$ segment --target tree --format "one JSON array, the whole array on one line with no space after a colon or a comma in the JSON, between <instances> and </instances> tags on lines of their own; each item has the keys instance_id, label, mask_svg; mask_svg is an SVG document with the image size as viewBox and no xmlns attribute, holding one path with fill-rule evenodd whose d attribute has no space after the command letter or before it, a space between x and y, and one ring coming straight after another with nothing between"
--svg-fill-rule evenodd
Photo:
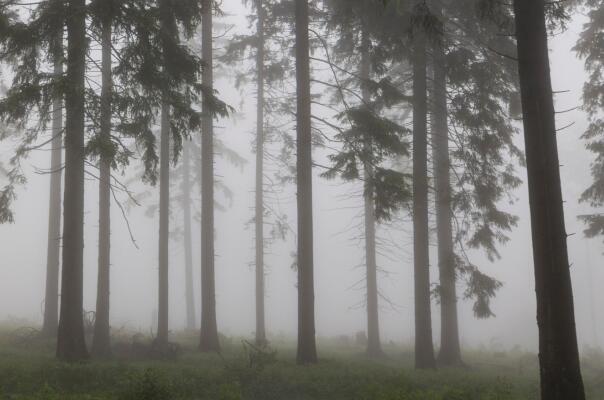
<instances>
[{"instance_id":1,"label":"tree","mask_svg":"<svg viewBox=\"0 0 604 400\"><path fill-rule=\"evenodd\" d=\"M575 324L573 297L567 246L556 134L555 114L549 62L545 4L544 0L514 0L514 7L518 53L518 62L522 102L531 220L537 304L537 318L539 329L539 350L541 385L541 398L545 400L586 399L581 375Z\"/></svg>"},{"instance_id":2,"label":"tree","mask_svg":"<svg viewBox=\"0 0 604 400\"><path fill-rule=\"evenodd\" d=\"M371 357L379 357L383 355L380 338L379 323L379 293L377 279L376 240L376 221L372 191L367 183L363 195L364 203L365 252L366 271L367 311L367 354ZM370 42L369 34L365 26L362 33L361 42L362 49L360 71L360 78L366 82L370 79L371 75ZM373 166L369 163L365 163L364 168L364 175L367 182L371 181L373 174ZM371 95L365 83L362 89L362 100L366 105L371 101ZM371 148L371 143L367 142L363 145Z\"/></svg>"},{"instance_id":3,"label":"tree","mask_svg":"<svg viewBox=\"0 0 604 400\"><path fill-rule=\"evenodd\" d=\"M57 358L67 361L78 361L88 357L84 335L83 312L83 261L84 185L84 161L85 157L84 146L85 82L87 45L86 32L86 7L85 0L70 0L66 5L67 21L67 80L70 84L66 89L65 101L66 117L65 142L65 173L64 210L70 210L64 213L61 300L57 342Z\"/></svg>"},{"instance_id":4,"label":"tree","mask_svg":"<svg viewBox=\"0 0 604 400\"><path fill-rule=\"evenodd\" d=\"M333 165L323 176L329 178L340 176L346 180L361 180L363 184L363 226L365 246L365 256L367 323L367 354L371 357L383 356L379 334L379 301L376 228L380 220L389 220L395 212L407 205L411 198L408 180L409 176L393 169L395 159L409 155L408 130L396 122L400 120L399 107L407 105L409 97L394 87L385 65L391 61L393 52L385 56L387 43L382 43L373 26L388 15L383 8L376 13L370 4L364 1L330 0L325 17L327 36L332 33L338 38L334 43L323 42L328 58L324 61L333 69L333 82L322 83L337 93L338 102L330 108L343 107L344 111L337 115L338 122L347 128L337 126L333 141L344 143L337 153L330 156Z\"/></svg>"},{"instance_id":5,"label":"tree","mask_svg":"<svg viewBox=\"0 0 604 400\"><path fill-rule=\"evenodd\" d=\"M214 131L211 98L207 95L203 96L202 132L202 228L201 236L202 256L202 312L201 319L200 350L204 352L220 352L220 346L216 318L215 275L214 228ZM212 36L213 0L202 0L202 57L205 63L202 75L202 82L210 93L213 89L213 40Z\"/></svg>"},{"instance_id":6,"label":"tree","mask_svg":"<svg viewBox=\"0 0 604 400\"><path fill-rule=\"evenodd\" d=\"M158 327L155 345L161 354L167 347L169 340L168 336L169 332L169 218L170 196L169 192L170 178L170 144L172 136L171 113L171 106L168 97L164 92L162 100L160 115L160 174L159 215L158 274ZM172 53L171 47L177 39L178 35L173 5L170 0L160 0L159 5L160 27L162 34L162 62L164 70L169 73L173 60L169 59Z\"/></svg>"},{"instance_id":7,"label":"tree","mask_svg":"<svg viewBox=\"0 0 604 400\"><path fill-rule=\"evenodd\" d=\"M296 0L295 5L296 68L297 106L297 125L296 129L297 151L297 195L298 247L297 258L298 280L298 331L297 364L311 364L317 362L315 331L314 297L313 234L312 183L312 143L310 75L309 40L309 9L308 0Z\"/></svg>"},{"instance_id":8,"label":"tree","mask_svg":"<svg viewBox=\"0 0 604 400\"><path fill-rule=\"evenodd\" d=\"M429 252L428 197L428 173L427 164L428 146L427 115L428 111L427 94L427 36L424 20L429 14L426 4L420 1L415 4L414 12L416 20L413 27L413 165L413 210L414 244L415 320L415 366L420 369L436 367L432 337L430 293Z\"/></svg>"},{"instance_id":9,"label":"tree","mask_svg":"<svg viewBox=\"0 0 604 400\"><path fill-rule=\"evenodd\" d=\"M461 361L461 353L457 309L456 270L452 225L452 215L451 182L450 172L451 165L449 151L449 133L447 117L447 85L444 48L439 44L432 46L433 58L433 91L432 152L433 165L438 252L438 261L440 285L439 295L441 310L441 333L440 350L438 356L439 365L459 365Z\"/></svg>"},{"instance_id":10,"label":"tree","mask_svg":"<svg viewBox=\"0 0 604 400\"><path fill-rule=\"evenodd\" d=\"M107 150L112 149L111 140L113 82L112 73L112 34L113 14L117 5L104 0L103 4L94 4L98 7L102 54L101 67L102 80L101 84L100 115L100 141L104 143L100 146L106 150L101 154L99 170L99 243L96 311L93 341L91 351L93 356L101 358L107 357L111 354L110 339L110 324L109 320L110 308L110 238L111 172L112 152Z\"/></svg>"},{"instance_id":11,"label":"tree","mask_svg":"<svg viewBox=\"0 0 604 400\"><path fill-rule=\"evenodd\" d=\"M48 232L47 264L44 309L43 333L48 336L53 337L57 336L58 322L60 259L61 237L61 219L62 213L61 205L63 142L63 98L58 96L53 100L52 111L52 129L50 177L49 221ZM63 74L63 34L61 31L60 39L55 53L60 55L54 61L54 74L58 77Z\"/></svg>"},{"instance_id":12,"label":"tree","mask_svg":"<svg viewBox=\"0 0 604 400\"><path fill-rule=\"evenodd\" d=\"M265 58L265 14L263 0L256 0L257 20L257 28L256 32L258 42L256 51L257 85L257 96L256 147L255 217L254 221L255 225L255 256L256 304L256 336L255 340L258 345L263 345L267 343L266 332L265 312L264 255L265 248L264 237L264 145L265 141L264 126L264 109L265 105L264 94L265 76L264 78Z\"/></svg>"},{"instance_id":13,"label":"tree","mask_svg":"<svg viewBox=\"0 0 604 400\"><path fill-rule=\"evenodd\" d=\"M270 202L271 195L277 195L274 188L286 181L279 173L285 170L291 171L289 156L286 161L271 153L270 145L278 141L281 135L289 140L289 132L285 132L277 126L282 125L283 116L289 117L294 112L283 112L284 108L289 110L293 101L290 93L282 93L283 83L292 76L290 55L281 50L292 45L292 35L282 35L283 26L292 22L293 4L283 4L274 0L243 0L244 4L251 3L253 11L248 17L251 31L249 34L238 34L229 39L226 49L219 59L224 66L231 66L231 74L234 78L236 87L241 88L246 84L253 85L256 92L256 125L253 139L256 155L254 214L253 223L255 232L254 247L256 319L255 342L259 345L267 344L267 333L265 309L266 264L265 255L267 248L276 237L284 238L289 228L283 215L278 215L277 211ZM280 164L275 179L264 179L274 159ZM282 154L290 152L284 148ZM266 226L273 227L267 232Z\"/></svg>"},{"instance_id":14,"label":"tree","mask_svg":"<svg viewBox=\"0 0 604 400\"><path fill-rule=\"evenodd\" d=\"M185 143L183 147L182 172L183 181L182 182L182 199L183 215L184 237L185 265L185 277L186 281L185 285L186 317L186 325L187 329L193 331L196 325L194 292L193 283L193 252L191 226L192 222L191 203L191 187L193 186L191 180L191 143Z\"/></svg>"}]
</instances>

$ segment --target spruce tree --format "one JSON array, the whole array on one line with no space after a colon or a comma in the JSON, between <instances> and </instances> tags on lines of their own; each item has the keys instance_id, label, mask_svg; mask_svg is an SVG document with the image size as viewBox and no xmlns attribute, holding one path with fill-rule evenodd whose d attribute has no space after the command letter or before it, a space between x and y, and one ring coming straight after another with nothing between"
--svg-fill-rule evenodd
<instances>
[{"instance_id":1,"label":"spruce tree","mask_svg":"<svg viewBox=\"0 0 604 400\"><path fill-rule=\"evenodd\" d=\"M297 178L298 247L297 258L298 280L298 331L297 364L312 364L317 362L316 340L315 336L313 236L312 179L311 111L309 27L309 7L308 0L295 0L296 71L297 113L296 141L297 155Z\"/></svg>"},{"instance_id":2,"label":"spruce tree","mask_svg":"<svg viewBox=\"0 0 604 400\"><path fill-rule=\"evenodd\" d=\"M220 352L220 347L216 317L215 270L214 233L214 118L211 108L211 99L208 95L203 97L202 133L202 211L201 215L202 225L201 239L202 255L201 271L202 281L202 295L201 330L199 347L202 352ZM202 82L209 91L213 91L213 19L214 5L212 0L203 0L201 8L202 22L202 57L205 63L202 75Z\"/></svg>"},{"instance_id":3,"label":"spruce tree","mask_svg":"<svg viewBox=\"0 0 604 400\"><path fill-rule=\"evenodd\" d=\"M537 318L539 329L539 351L541 386L541 399L546 400L586 399L581 374L575 323L573 295L569 265L560 176L552 85L551 81L545 7L545 0L514 0L514 7L518 53L518 61L522 102L531 221L537 305Z\"/></svg>"}]
</instances>

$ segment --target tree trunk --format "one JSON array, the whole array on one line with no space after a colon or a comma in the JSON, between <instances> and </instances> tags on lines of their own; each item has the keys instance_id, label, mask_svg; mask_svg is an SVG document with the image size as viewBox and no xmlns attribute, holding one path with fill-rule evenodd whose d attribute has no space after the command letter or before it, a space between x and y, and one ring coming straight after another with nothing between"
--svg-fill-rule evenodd
<instances>
[{"instance_id":1,"label":"tree trunk","mask_svg":"<svg viewBox=\"0 0 604 400\"><path fill-rule=\"evenodd\" d=\"M444 53L441 45L437 44L433 46L433 94L432 147L435 193L435 200L440 288L441 324L441 343L438 358L439 363L444 366L462 365L459 334L456 287L456 272L452 228L451 189L449 171L451 167L449 155L449 145L447 111L447 88Z\"/></svg>"},{"instance_id":2,"label":"tree trunk","mask_svg":"<svg viewBox=\"0 0 604 400\"><path fill-rule=\"evenodd\" d=\"M205 97L203 102L202 141L202 265L202 310L201 323L200 350L204 352L220 352L216 316L215 281L214 221L214 169L213 114L208 101ZM213 86L213 29L212 0L202 0L202 58L205 64L202 76L202 83L210 90Z\"/></svg>"},{"instance_id":3,"label":"tree trunk","mask_svg":"<svg viewBox=\"0 0 604 400\"><path fill-rule=\"evenodd\" d=\"M101 154L100 163L99 198L99 244L98 267L97 296L94 334L92 346L92 356L103 358L109 356L111 352L110 343L110 325L109 321L110 301L110 212L111 186L111 161L105 154ZM102 33L102 82L100 134L102 138L103 146L111 144L111 129L112 105L111 100L113 87L112 76L112 34L111 17L103 20Z\"/></svg>"},{"instance_id":4,"label":"tree trunk","mask_svg":"<svg viewBox=\"0 0 604 400\"><path fill-rule=\"evenodd\" d=\"M62 155L63 139L63 97L58 97L53 100L53 107L51 164L49 214L48 235L47 262L43 335L55 338L57 334L58 322L59 280L60 266L61 226ZM63 75L63 57L57 57L54 62L54 73L57 77Z\"/></svg>"},{"instance_id":5,"label":"tree trunk","mask_svg":"<svg viewBox=\"0 0 604 400\"><path fill-rule=\"evenodd\" d=\"M58 358L65 361L79 361L88 357L84 335L83 312L83 255L84 237L83 233L84 215L84 136L85 78L87 45L85 16L86 8L85 0L69 0L67 14L71 17L67 19L68 48L67 67L67 78L68 84L66 98L65 171L63 252L63 259L60 315L56 353Z\"/></svg>"},{"instance_id":6,"label":"tree trunk","mask_svg":"<svg viewBox=\"0 0 604 400\"><path fill-rule=\"evenodd\" d=\"M297 260L298 274L298 335L297 364L309 364L317 362L316 341L315 334L313 250L313 220L312 197L312 141L309 44L309 11L308 0L295 0L296 38L296 70L297 92L297 192L298 250Z\"/></svg>"},{"instance_id":7,"label":"tree trunk","mask_svg":"<svg viewBox=\"0 0 604 400\"><path fill-rule=\"evenodd\" d=\"M171 131L170 122L170 107L167 103L163 103L161 111L161 133L160 156L160 188L159 217L159 242L158 246L159 252L158 298L158 327L156 341L158 348L162 349L168 345L169 321L169 214L170 156L170 135Z\"/></svg>"},{"instance_id":8,"label":"tree trunk","mask_svg":"<svg viewBox=\"0 0 604 400\"><path fill-rule=\"evenodd\" d=\"M413 83L413 215L414 237L414 272L415 294L415 367L419 369L435 368L435 362L432 336L431 313L429 257L428 195L427 156L427 83L426 60L426 35L422 28L414 30Z\"/></svg>"},{"instance_id":9,"label":"tree trunk","mask_svg":"<svg viewBox=\"0 0 604 400\"><path fill-rule=\"evenodd\" d=\"M267 341L266 337L265 318L264 245L264 194L263 190L264 158L264 63L265 54L264 17L263 0L256 0L256 6L258 15L257 28L258 42L256 66L257 68L257 116L256 159L256 182L255 205L255 234L256 298L256 344L261 345L265 345Z\"/></svg>"},{"instance_id":10,"label":"tree trunk","mask_svg":"<svg viewBox=\"0 0 604 400\"><path fill-rule=\"evenodd\" d=\"M366 277L367 327L367 335L368 339L367 348L367 353L369 357L380 357L384 355L381 346L379 326L379 299L377 277L376 244L376 222L373 198L371 189L369 183L372 178L373 173L371 164L366 163L364 167L365 182L364 199L364 214ZM365 107L369 107L369 103L371 99L366 83L370 78L371 68L369 51L370 44L367 29L364 27L362 35L362 43L361 66L360 71L362 98ZM368 135L365 145L367 150L371 150L371 140Z\"/></svg>"},{"instance_id":11,"label":"tree trunk","mask_svg":"<svg viewBox=\"0 0 604 400\"><path fill-rule=\"evenodd\" d=\"M531 220L539 334L539 350L541 385L541 398L545 400L585 400L584 388L581 375L575 324L573 297L567 247L557 145L554 107L550 72L544 0L515 0L514 5L524 126Z\"/></svg>"},{"instance_id":12,"label":"tree trunk","mask_svg":"<svg viewBox=\"0 0 604 400\"><path fill-rule=\"evenodd\" d=\"M196 327L195 308L194 290L193 285L192 235L191 190L191 181L190 176L191 170L190 166L191 162L190 157L190 142L184 142L183 147L183 208L185 267L185 289L186 311L187 318L186 323L187 330L193 331Z\"/></svg>"}]
</instances>

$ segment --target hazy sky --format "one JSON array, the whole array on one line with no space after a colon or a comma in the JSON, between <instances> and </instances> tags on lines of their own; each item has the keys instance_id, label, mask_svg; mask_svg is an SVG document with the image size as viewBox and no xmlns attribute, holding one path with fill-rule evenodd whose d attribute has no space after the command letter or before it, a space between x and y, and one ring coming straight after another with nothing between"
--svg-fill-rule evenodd
<instances>
[{"instance_id":1,"label":"hazy sky","mask_svg":"<svg viewBox=\"0 0 604 400\"><path fill-rule=\"evenodd\" d=\"M217 174L233 191L235 195L231 208L216 214L217 307L219 330L228 334L251 334L254 324L253 229L243 229L253 215L254 169L252 147L254 120L254 90L236 91L231 80L221 78L216 85L222 97L239 111L237 117L218 122L217 136L250 161L243 169L218 159ZM355 286L365 275L359 265L363 258L363 244L354 238L361 232L357 229L360 201L346 195L358 189L358 185L323 180L316 177L314 202L317 333L324 336L354 333L365 329L365 314L362 306L363 286ZM33 170L48 168L50 155L49 151L39 151L23 164L29 172L29 183L18 195L15 224L0 226L2 261L0 269L0 320L23 318L34 323L41 323L46 261L49 177ZM492 303L496 318L480 322L473 318L470 304L461 301L461 336L464 343L535 348L537 342L531 245L526 185L516 191L517 203L506 207L521 218L509 244L501 248L502 259L490 264L481 253L472 254L474 262L506 284ZM586 126L585 116L579 110L559 115L558 125L576 124L558 135L567 226L570 251L575 291L579 340L584 344L595 343L594 328L604 332L604 322L592 319L592 307L604 306L604 296L597 288L604 278L601 240L584 240L577 216L589 209L576 200L589 182L589 166L592 156L585 149L580 137ZM131 243L125 223L118 208L112 207L112 323L114 327L127 326L149 332L156 308L157 294L157 220L145 217L148 203L128 215L139 250ZM390 235L402 247L391 254L398 259L380 257L379 264L389 274L380 276L380 290L393 304L383 301L380 319L384 340L410 341L413 330L411 240L409 224L402 233L380 230ZM290 267L295 247L291 237L287 241L277 243L269 249L267 285L267 325L272 333L294 334L296 330L296 274ZM579 16L567 31L551 39L554 91L567 91L556 96L558 111L579 106L585 75L582 64L571 51L582 25ZM97 182L89 180L86 189L85 310L92 310L95 304L96 286L98 208ZM180 243L170 241L170 323L173 330L183 328L185 318L183 249ZM233 1L225 3L229 23L236 23L235 31L246 25L242 17L247 12ZM294 223L294 188L287 188L280 197L280 209L288 213ZM195 281L199 316L199 227L195 225ZM433 305L435 342L439 333L438 305ZM3 160L10 155L9 144L0 145ZM431 261L433 280L437 275L434 253ZM526 177L525 170L519 169L522 179ZM325 152L319 151L315 157L323 157ZM136 190L147 190L139 183ZM599 344L604 345L602 332Z\"/></svg>"}]
</instances>

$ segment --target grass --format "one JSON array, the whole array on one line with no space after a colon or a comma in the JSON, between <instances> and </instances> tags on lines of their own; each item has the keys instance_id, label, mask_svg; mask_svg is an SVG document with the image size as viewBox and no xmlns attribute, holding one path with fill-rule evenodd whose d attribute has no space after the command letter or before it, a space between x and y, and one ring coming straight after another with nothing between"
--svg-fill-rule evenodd
<instances>
[{"instance_id":1,"label":"grass","mask_svg":"<svg viewBox=\"0 0 604 400\"><path fill-rule=\"evenodd\" d=\"M300 367L294 364L294 348L285 340L275 340L272 351L257 351L236 338L223 339L224 352L221 356L199 354L195 349L195 336L179 334L178 341L182 349L181 354L176 360L168 361L153 360L146 357L128 358L117 356L115 360L74 364L60 363L53 358L53 342L29 335L0 332L0 399L25 400L223 400L446 400L532 400L538 398L538 367L535 355L518 351L509 352L473 351L465 353L466 369L440 369L436 371L416 371L412 369L412 353L407 349L390 344L386 349L389 357L376 361L366 359L361 346L338 340L320 341L321 362L317 365ZM583 369L589 400L604 400L604 354L593 350L584 356Z\"/></svg>"}]
</instances>

